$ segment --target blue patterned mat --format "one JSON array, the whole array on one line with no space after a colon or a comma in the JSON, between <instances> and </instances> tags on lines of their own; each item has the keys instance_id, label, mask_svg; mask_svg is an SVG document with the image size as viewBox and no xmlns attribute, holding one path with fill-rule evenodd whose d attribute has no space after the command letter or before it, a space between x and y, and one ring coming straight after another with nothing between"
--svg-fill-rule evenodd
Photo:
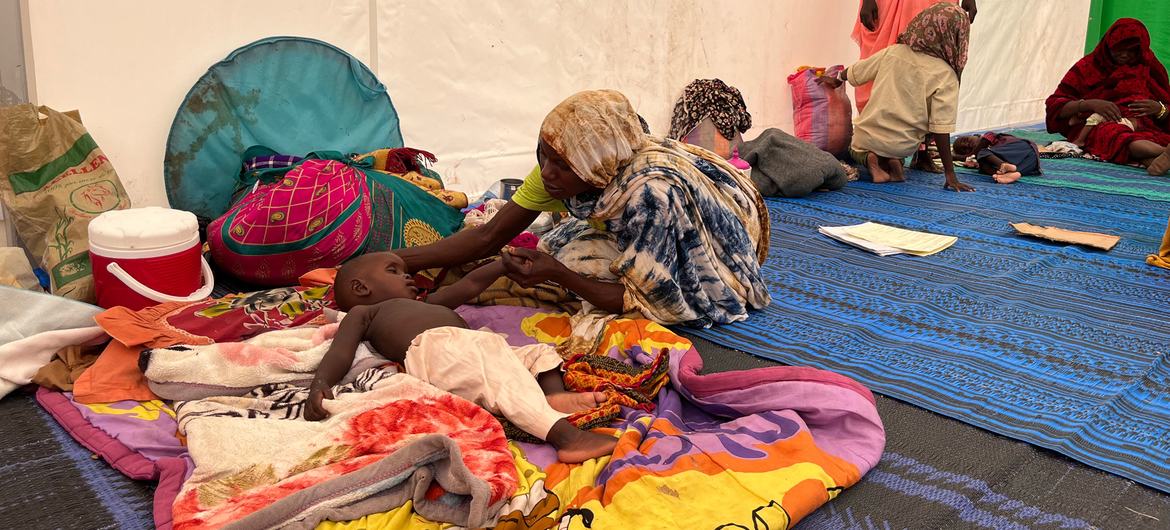
<instances>
[{"instance_id":1,"label":"blue patterned mat","mask_svg":"<svg viewBox=\"0 0 1170 530\"><path fill-rule=\"evenodd\" d=\"M875 390L974 425L1055 450L1086 463L1165 491L1170 489L1170 272L1144 265L1145 255L1156 250L1166 225L1170 203L1072 188L1055 189L1031 184L997 185L983 175L963 175L979 191L961 195L941 189L942 176L908 171L909 183L898 184L851 183L846 189L795 200L768 200L772 223L772 250L764 271L775 301L745 322L695 333L722 345L789 364L810 365L850 375ZM819 235L816 226L857 224L866 220L959 237L955 246L931 257L879 257ZM1017 221L1118 234L1123 240L1108 253L1016 236L1008 223ZM1068 162L1045 160L1048 167Z\"/></svg>"}]
</instances>

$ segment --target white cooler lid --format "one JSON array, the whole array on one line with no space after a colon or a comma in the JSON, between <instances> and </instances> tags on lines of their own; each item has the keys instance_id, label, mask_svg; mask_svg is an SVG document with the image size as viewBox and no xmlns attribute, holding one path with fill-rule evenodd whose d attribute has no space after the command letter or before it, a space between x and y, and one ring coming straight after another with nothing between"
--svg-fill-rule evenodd
<instances>
[{"instance_id":1,"label":"white cooler lid","mask_svg":"<svg viewBox=\"0 0 1170 530\"><path fill-rule=\"evenodd\" d=\"M90 245L106 249L127 250L142 250L157 249L198 242L198 222L196 216L190 212L159 207L143 207L104 212L89 222L88 231Z\"/></svg>"}]
</instances>

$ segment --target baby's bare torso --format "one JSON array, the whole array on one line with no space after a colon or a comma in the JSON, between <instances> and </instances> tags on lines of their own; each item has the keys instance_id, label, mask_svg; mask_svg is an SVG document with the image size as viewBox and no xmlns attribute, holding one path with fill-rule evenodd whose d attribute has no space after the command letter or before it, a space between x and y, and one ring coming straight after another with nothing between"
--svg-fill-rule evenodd
<instances>
[{"instance_id":1,"label":"baby's bare torso","mask_svg":"<svg viewBox=\"0 0 1170 530\"><path fill-rule=\"evenodd\" d=\"M408 299L392 299L377 304L377 311L370 323L365 338L377 352L391 361L402 363L406 352L414 338L428 330L443 327L451 327L468 328L467 323L454 311L446 307Z\"/></svg>"}]
</instances>

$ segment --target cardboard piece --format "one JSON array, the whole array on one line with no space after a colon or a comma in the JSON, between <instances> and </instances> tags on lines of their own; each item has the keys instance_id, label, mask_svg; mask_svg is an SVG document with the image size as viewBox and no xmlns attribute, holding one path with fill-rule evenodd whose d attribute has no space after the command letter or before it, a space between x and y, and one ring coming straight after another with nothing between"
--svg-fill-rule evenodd
<instances>
[{"instance_id":1,"label":"cardboard piece","mask_svg":"<svg viewBox=\"0 0 1170 530\"><path fill-rule=\"evenodd\" d=\"M1011 223L1012 227L1021 234L1050 240L1058 242L1077 244L1107 251L1112 249L1120 240L1120 236L1091 232L1074 231L1056 227L1046 226L1042 227L1024 223Z\"/></svg>"}]
</instances>

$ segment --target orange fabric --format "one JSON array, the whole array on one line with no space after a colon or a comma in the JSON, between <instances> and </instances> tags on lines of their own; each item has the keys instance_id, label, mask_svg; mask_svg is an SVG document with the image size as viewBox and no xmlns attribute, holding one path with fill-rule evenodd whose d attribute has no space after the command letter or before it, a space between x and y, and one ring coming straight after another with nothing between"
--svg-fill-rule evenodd
<instances>
[{"instance_id":1,"label":"orange fabric","mask_svg":"<svg viewBox=\"0 0 1170 530\"><path fill-rule=\"evenodd\" d=\"M179 344L211 344L213 340L186 332L167 324L165 317L193 303L183 302L168 302L136 311L120 306L109 309L95 316L95 321L113 338L128 346L167 347Z\"/></svg>"},{"instance_id":2,"label":"orange fabric","mask_svg":"<svg viewBox=\"0 0 1170 530\"><path fill-rule=\"evenodd\" d=\"M112 340L91 367L83 372L73 385L74 398L76 402L85 404L106 403L127 400L145 401L159 399L148 387L145 378L138 367L139 353L145 348L141 346L129 347L116 340Z\"/></svg>"},{"instance_id":3,"label":"orange fabric","mask_svg":"<svg viewBox=\"0 0 1170 530\"><path fill-rule=\"evenodd\" d=\"M862 25L858 16L851 37L859 45L860 53L859 59L865 59L877 52L897 42L898 37L905 29L911 20L924 9L943 0L877 0L878 8L877 30L871 32ZM872 86L872 82L855 88L855 101L859 113L863 110L869 99Z\"/></svg>"},{"instance_id":4,"label":"orange fabric","mask_svg":"<svg viewBox=\"0 0 1170 530\"><path fill-rule=\"evenodd\" d=\"M334 284L335 279L338 269L330 267L315 269L299 277L299 285L306 287L319 287L328 285L330 286Z\"/></svg>"},{"instance_id":5,"label":"orange fabric","mask_svg":"<svg viewBox=\"0 0 1170 530\"><path fill-rule=\"evenodd\" d=\"M95 320L113 339L91 367L85 370L74 384L74 401L85 404L104 403L126 400L151 400L159 398L148 388L146 379L138 367L139 352L149 347L167 347L179 344L210 344L211 339L190 334L168 325L159 325L168 314L190 304L179 302L169 302L137 311L133 311L124 307L115 307L95 316Z\"/></svg>"}]
</instances>

